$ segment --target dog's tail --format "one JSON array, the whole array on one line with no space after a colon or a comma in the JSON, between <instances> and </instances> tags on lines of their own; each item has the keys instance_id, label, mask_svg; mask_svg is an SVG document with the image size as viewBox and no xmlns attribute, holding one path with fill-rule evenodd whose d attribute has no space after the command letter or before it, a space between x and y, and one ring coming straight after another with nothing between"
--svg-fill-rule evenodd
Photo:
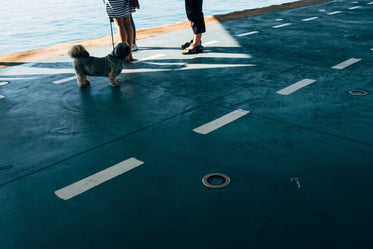
<instances>
[{"instance_id":1,"label":"dog's tail","mask_svg":"<svg viewBox=\"0 0 373 249\"><path fill-rule=\"evenodd\" d=\"M68 55L73 58L89 57L89 54L87 50L81 45L74 45L73 48L72 46L68 52Z\"/></svg>"}]
</instances>

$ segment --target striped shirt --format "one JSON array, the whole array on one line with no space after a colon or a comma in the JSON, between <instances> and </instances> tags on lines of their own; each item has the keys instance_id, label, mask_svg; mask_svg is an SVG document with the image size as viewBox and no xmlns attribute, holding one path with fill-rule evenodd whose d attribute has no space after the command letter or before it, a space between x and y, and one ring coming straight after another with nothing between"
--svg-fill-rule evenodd
<instances>
[{"instance_id":1,"label":"striped shirt","mask_svg":"<svg viewBox=\"0 0 373 249\"><path fill-rule=\"evenodd\" d=\"M130 13L135 12L135 10L132 6L130 2L130 0L105 0L106 10L107 16L110 18L122 18L127 17Z\"/></svg>"}]
</instances>

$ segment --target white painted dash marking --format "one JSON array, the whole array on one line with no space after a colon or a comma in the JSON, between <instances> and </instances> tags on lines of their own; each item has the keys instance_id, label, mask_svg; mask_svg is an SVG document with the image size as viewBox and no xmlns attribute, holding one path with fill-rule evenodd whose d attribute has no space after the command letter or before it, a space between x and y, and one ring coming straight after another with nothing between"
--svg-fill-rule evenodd
<instances>
[{"instance_id":1,"label":"white painted dash marking","mask_svg":"<svg viewBox=\"0 0 373 249\"><path fill-rule=\"evenodd\" d=\"M302 19L302 21L309 21L314 20L320 18L318 17L312 17L310 18Z\"/></svg>"},{"instance_id":2,"label":"white painted dash marking","mask_svg":"<svg viewBox=\"0 0 373 249\"><path fill-rule=\"evenodd\" d=\"M59 84L70 81L76 79L76 76L71 76L73 77L70 77L63 79L51 82L54 84Z\"/></svg>"},{"instance_id":3,"label":"white painted dash marking","mask_svg":"<svg viewBox=\"0 0 373 249\"><path fill-rule=\"evenodd\" d=\"M0 95L0 99L5 98L3 95Z\"/></svg>"},{"instance_id":4,"label":"white painted dash marking","mask_svg":"<svg viewBox=\"0 0 373 249\"><path fill-rule=\"evenodd\" d=\"M360 6L353 6L355 7L351 7L348 9L352 10L357 9L362 7Z\"/></svg>"},{"instance_id":5,"label":"white painted dash marking","mask_svg":"<svg viewBox=\"0 0 373 249\"><path fill-rule=\"evenodd\" d=\"M214 41L210 41L202 44L204 46L206 46L214 44L220 42L215 40Z\"/></svg>"},{"instance_id":6,"label":"white painted dash marking","mask_svg":"<svg viewBox=\"0 0 373 249\"><path fill-rule=\"evenodd\" d=\"M327 13L327 15L333 15L341 13L343 11L337 11L333 12Z\"/></svg>"},{"instance_id":7,"label":"white painted dash marking","mask_svg":"<svg viewBox=\"0 0 373 249\"><path fill-rule=\"evenodd\" d=\"M373 5L373 2L368 2L370 3L366 3L369 5Z\"/></svg>"},{"instance_id":8,"label":"white painted dash marking","mask_svg":"<svg viewBox=\"0 0 373 249\"><path fill-rule=\"evenodd\" d=\"M132 62L135 63L141 62L143 61L150 60L158 58L165 56L165 54L157 54L155 55L154 55L140 59L136 60L138 61Z\"/></svg>"},{"instance_id":9,"label":"white painted dash marking","mask_svg":"<svg viewBox=\"0 0 373 249\"><path fill-rule=\"evenodd\" d=\"M250 113L249 111L241 110L243 109L238 109L219 118L201 126L192 130L195 132L198 133L205 135L226 125Z\"/></svg>"},{"instance_id":10,"label":"white painted dash marking","mask_svg":"<svg viewBox=\"0 0 373 249\"><path fill-rule=\"evenodd\" d=\"M308 79L304 79L291 85L283 89L276 92L277 93L283 95L288 95L306 86L315 82L317 80Z\"/></svg>"},{"instance_id":11,"label":"white painted dash marking","mask_svg":"<svg viewBox=\"0 0 373 249\"><path fill-rule=\"evenodd\" d=\"M0 86L4 86L10 83L7 81L1 81L0 84Z\"/></svg>"},{"instance_id":12,"label":"white painted dash marking","mask_svg":"<svg viewBox=\"0 0 373 249\"><path fill-rule=\"evenodd\" d=\"M332 67L334 69L338 69L340 70L352 65L353 64L357 63L358 62L362 60L358 58L351 58L343 62Z\"/></svg>"},{"instance_id":13,"label":"white painted dash marking","mask_svg":"<svg viewBox=\"0 0 373 249\"><path fill-rule=\"evenodd\" d=\"M279 28L291 25L291 23L286 23L284 24L278 25L271 27L274 28Z\"/></svg>"},{"instance_id":14,"label":"white painted dash marking","mask_svg":"<svg viewBox=\"0 0 373 249\"><path fill-rule=\"evenodd\" d=\"M68 200L93 188L124 173L143 164L145 162L140 161L135 158L130 158L115 165L90 176L72 184L59 190L55 191L55 193L59 198L64 200Z\"/></svg>"},{"instance_id":15,"label":"white painted dash marking","mask_svg":"<svg viewBox=\"0 0 373 249\"><path fill-rule=\"evenodd\" d=\"M253 31L249 32L237 35L235 36L239 37L251 35L259 33L259 31Z\"/></svg>"}]
</instances>

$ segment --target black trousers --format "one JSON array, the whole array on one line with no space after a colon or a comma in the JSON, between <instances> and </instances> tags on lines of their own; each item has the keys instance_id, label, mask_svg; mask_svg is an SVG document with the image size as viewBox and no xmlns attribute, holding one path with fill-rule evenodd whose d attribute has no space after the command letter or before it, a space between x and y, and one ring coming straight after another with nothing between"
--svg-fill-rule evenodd
<instances>
[{"instance_id":1,"label":"black trousers","mask_svg":"<svg viewBox=\"0 0 373 249\"><path fill-rule=\"evenodd\" d=\"M191 23L191 26L193 30L194 34L198 34L206 32L206 29L204 20L204 16L202 10L202 8L203 0L185 0L185 4L186 12L188 19Z\"/></svg>"}]
</instances>

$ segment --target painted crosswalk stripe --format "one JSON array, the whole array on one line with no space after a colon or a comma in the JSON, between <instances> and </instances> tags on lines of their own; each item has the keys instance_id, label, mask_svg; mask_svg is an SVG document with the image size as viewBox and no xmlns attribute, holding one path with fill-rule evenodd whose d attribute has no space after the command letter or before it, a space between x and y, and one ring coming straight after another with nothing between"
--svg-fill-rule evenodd
<instances>
[{"instance_id":1,"label":"painted crosswalk stripe","mask_svg":"<svg viewBox=\"0 0 373 249\"><path fill-rule=\"evenodd\" d=\"M348 9L352 10L357 9L362 7L360 6L353 6L355 7L351 7Z\"/></svg>"},{"instance_id":2,"label":"painted crosswalk stripe","mask_svg":"<svg viewBox=\"0 0 373 249\"><path fill-rule=\"evenodd\" d=\"M238 109L219 118L201 126L197 128L193 129L194 132L205 135L226 125L250 113L249 111L241 110L243 109Z\"/></svg>"},{"instance_id":3,"label":"painted crosswalk stripe","mask_svg":"<svg viewBox=\"0 0 373 249\"><path fill-rule=\"evenodd\" d=\"M291 25L291 23L286 23L284 24L278 25L271 27L274 28L279 28Z\"/></svg>"},{"instance_id":4,"label":"painted crosswalk stripe","mask_svg":"<svg viewBox=\"0 0 373 249\"><path fill-rule=\"evenodd\" d=\"M137 60L132 63L135 63L141 62L143 61L150 60L158 58L165 56L165 54L156 54L154 55L140 59Z\"/></svg>"},{"instance_id":5,"label":"painted crosswalk stripe","mask_svg":"<svg viewBox=\"0 0 373 249\"><path fill-rule=\"evenodd\" d=\"M214 44L220 42L215 40L214 41L210 41L202 44L204 46L206 46Z\"/></svg>"},{"instance_id":6,"label":"painted crosswalk stripe","mask_svg":"<svg viewBox=\"0 0 373 249\"><path fill-rule=\"evenodd\" d=\"M66 82L71 81L77 78L75 77L77 76L74 76L70 77L63 79L51 82L54 84L60 84Z\"/></svg>"},{"instance_id":7,"label":"painted crosswalk stripe","mask_svg":"<svg viewBox=\"0 0 373 249\"><path fill-rule=\"evenodd\" d=\"M333 12L327 13L327 15L333 15L341 13L343 11L337 11Z\"/></svg>"},{"instance_id":8,"label":"painted crosswalk stripe","mask_svg":"<svg viewBox=\"0 0 373 249\"><path fill-rule=\"evenodd\" d=\"M309 21L314 20L320 18L318 17L312 17L310 18L302 19L302 21Z\"/></svg>"},{"instance_id":9,"label":"painted crosswalk stripe","mask_svg":"<svg viewBox=\"0 0 373 249\"><path fill-rule=\"evenodd\" d=\"M249 32L237 35L235 36L239 37L251 35L259 33L259 31L253 31Z\"/></svg>"},{"instance_id":10,"label":"painted crosswalk stripe","mask_svg":"<svg viewBox=\"0 0 373 249\"><path fill-rule=\"evenodd\" d=\"M317 80L309 79L304 79L291 85L287 87L276 92L277 93L283 95L288 95L306 86L315 82Z\"/></svg>"},{"instance_id":11,"label":"painted crosswalk stripe","mask_svg":"<svg viewBox=\"0 0 373 249\"><path fill-rule=\"evenodd\" d=\"M358 58L351 58L343 62L332 67L334 69L340 69L340 70L352 65L362 60Z\"/></svg>"},{"instance_id":12,"label":"painted crosswalk stripe","mask_svg":"<svg viewBox=\"0 0 373 249\"><path fill-rule=\"evenodd\" d=\"M99 172L81 180L59 190L55 191L55 193L59 198L64 200L68 200L93 188L120 175L139 166L145 162L140 161L135 158L130 158L115 165Z\"/></svg>"}]
</instances>

